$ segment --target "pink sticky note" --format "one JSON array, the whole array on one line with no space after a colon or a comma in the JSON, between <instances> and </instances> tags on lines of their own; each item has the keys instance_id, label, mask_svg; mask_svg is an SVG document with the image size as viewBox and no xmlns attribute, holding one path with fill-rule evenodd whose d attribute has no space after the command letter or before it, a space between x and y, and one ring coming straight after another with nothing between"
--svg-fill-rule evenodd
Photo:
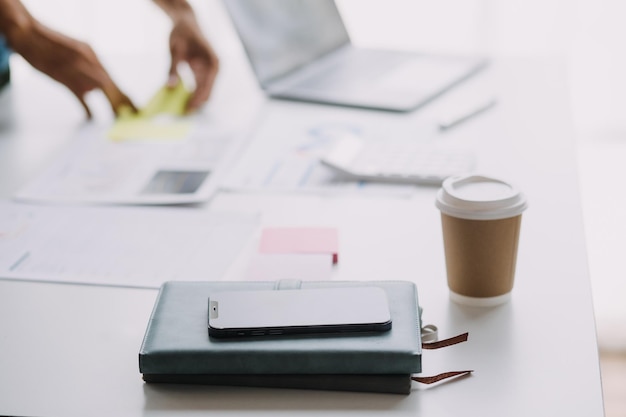
<instances>
[{"instance_id":1,"label":"pink sticky note","mask_svg":"<svg viewBox=\"0 0 626 417\"><path fill-rule=\"evenodd\" d=\"M272 253L277 254L279 253L284 254L292 253L305 254L321 254L326 253L332 255L333 263L338 263L338 233L336 228L287 228L277 227L275 228L267 228L263 230L260 242L259 252L268 254Z\"/></svg>"}]
</instances>

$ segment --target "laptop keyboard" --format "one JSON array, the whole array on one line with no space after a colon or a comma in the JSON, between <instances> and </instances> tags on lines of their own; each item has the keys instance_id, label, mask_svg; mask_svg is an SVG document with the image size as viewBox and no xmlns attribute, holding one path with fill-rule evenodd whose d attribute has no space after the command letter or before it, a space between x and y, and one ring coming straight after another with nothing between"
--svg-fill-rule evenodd
<instances>
[{"instance_id":1,"label":"laptop keyboard","mask_svg":"<svg viewBox=\"0 0 626 417\"><path fill-rule=\"evenodd\" d=\"M326 68L301 82L301 86L318 89L325 88L338 88L349 84L353 84L357 81L372 81L381 77L391 69L407 61L409 58L396 53L389 53L386 51L364 50L353 50L342 59L334 62Z\"/></svg>"}]
</instances>

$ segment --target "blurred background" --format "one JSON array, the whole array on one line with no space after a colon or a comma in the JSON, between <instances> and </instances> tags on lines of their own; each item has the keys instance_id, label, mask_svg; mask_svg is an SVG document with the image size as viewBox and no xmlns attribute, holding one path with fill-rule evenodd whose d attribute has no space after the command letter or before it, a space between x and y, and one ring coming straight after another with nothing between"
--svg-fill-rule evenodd
<instances>
[{"instance_id":1,"label":"blurred background","mask_svg":"<svg viewBox=\"0 0 626 417\"><path fill-rule=\"evenodd\" d=\"M436 1L410 0L337 0L353 41L361 46L379 46L439 53L481 54L489 56L508 56L532 59L555 59L564 62L569 85L571 112L579 158L579 175L586 230L591 280L602 361L607 416L626 415L626 396L620 395L620 387L626 386L626 266L623 257L626 251L626 196L623 185L626 180L626 35L626 2L619 0L443 0ZM37 18L55 28L90 43L121 87L138 95L152 93L133 91L132 76L153 77L155 86L165 81L167 68L167 41L169 22L162 12L148 0L115 0L88 2L77 0L22 0ZM235 36L217 42L216 34L233 32L228 19L218 0L190 0L209 39L214 39L218 55L241 54L241 48ZM132 65L145 56L157 57L155 71ZM12 60L24 72L32 71L18 56ZM61 99L75 100L60 86L48 87L58 89ZM76 113L67 117L83 118L82 111L77 105ZM34 85L15 87L36 89L40 87L36 78ZM41 85L50 83L41 77Z\"/></svg>"}]
</instances>

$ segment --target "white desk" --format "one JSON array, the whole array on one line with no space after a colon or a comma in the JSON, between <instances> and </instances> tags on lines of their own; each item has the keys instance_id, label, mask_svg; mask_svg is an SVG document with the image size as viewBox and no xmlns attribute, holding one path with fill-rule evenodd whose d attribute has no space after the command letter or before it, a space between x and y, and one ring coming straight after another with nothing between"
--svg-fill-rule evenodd
<instances>
[{"instance_id":1,"label":"white desk","mask_svg":"<svg viewBox=\"0 0 626 417\"><path fill-rule=\"evenodd\" d=\"M427 120L474 88L479 92L486 84L496 89L500 103L494 110L449 133L447 140L467 144L478 152L480 170L516 181L528 195L530 206L523 219L516 283L511 303L494 309L474 309L455 305L448 300L438 211L434 207L435 188L421 188L412 199L387 199L229 193L219 194L210 204L214 208L261 211L263 225L328 225L340 228L340 263L333 276L337 279L403 279L417 282L426 322L437 324L443 337L469 330L470 340L465 344L424 353L424 374L433 374L449 370L474 369L474 375L431 387L415 385L411 396L354 393L143 384L138 370L137 355L157 291L8 281L0 281L0 415L110 416L167 415L276 415L495 416L601 416L603 411L599 369L574 154L562 67L549 62L496 61L488 72L417 113L404 115L337 109L348 118L366 118L393 125ZM35 173L42 162L67 142L67 132L80 121L79 109L69 100L61 102L70 109L67 123L39 114L26 114L24 105L16 106L16 126L0 131L0 188L2 197L7 197ZM267 104L287 117L313 116L328 108L283 102ZM233 98L218 94L212 107L228 101L219 114L234 111ZM244 253L225 279L237 279L246 260ZM12 100L21 101L28 91L15 89ZM245 94L258 102L258 91L252 89ZM58 94L59 90L51 87L46 94ZM35 106L41 111L46 99Z\"/></svg>"}]
</instances>

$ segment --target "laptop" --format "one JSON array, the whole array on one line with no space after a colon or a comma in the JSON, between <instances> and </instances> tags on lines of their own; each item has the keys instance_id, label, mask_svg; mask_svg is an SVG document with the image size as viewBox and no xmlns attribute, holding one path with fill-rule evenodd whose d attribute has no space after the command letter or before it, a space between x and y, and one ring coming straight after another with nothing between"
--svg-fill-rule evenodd
<instances>
[{"instance_id":1,"label":"laptop","mask_svg":"<svg viewBox=\"0 0 626 417\"><path fill-rule=\"evenodd\" d=\"M226 8L238 33L259 83L269 96L277 98L392 111L409 111L420 107L480 70L487 63L483 58L430 55L399 51L359 48L352 44L334 0L223 0Z\"/></svg>"}]
</instances>

